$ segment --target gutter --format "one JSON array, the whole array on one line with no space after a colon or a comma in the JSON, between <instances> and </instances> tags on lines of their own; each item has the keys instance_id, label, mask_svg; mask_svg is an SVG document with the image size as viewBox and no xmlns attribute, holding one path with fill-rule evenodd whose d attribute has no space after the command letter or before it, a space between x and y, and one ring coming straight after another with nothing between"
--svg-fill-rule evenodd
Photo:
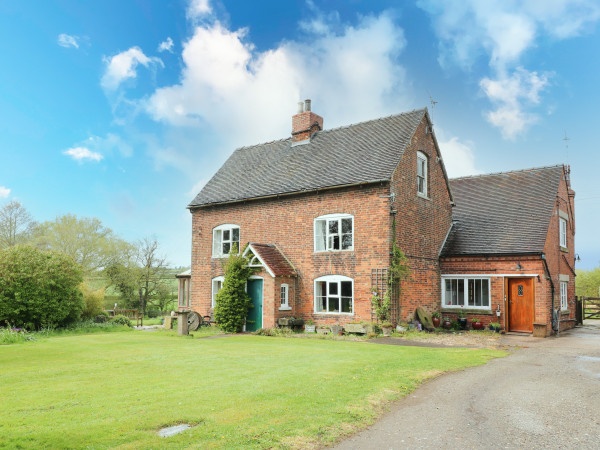
<instances>
[{"instance_id":1,"label":"gutter","mask_svg":"<svg viewBox=\"0 0 600 450\"><path fill-rule=\"evenodd\" d=\"M261 200L286 196L290 196L316 192L336 189L382 183L389 183L391 179L386 179L366 181L358 183L354 183L309 189L277 194L246 198L226 201L222 201L197 205L188 205L186 208L190 210L203 208L210 206L238 203L255 200Z\"/></svg>"},{"instance_id":2,"label":"gutter","mask_svg":"<svg viewBox=\"0 0 600 450\"><path fill-rule=\"evenodd\" d=\"M555 315L555 307L554 303L555 295L555 287L549 270L546 258L544 253L542 253L541 257L544 264L547 275L551 285L552 300L551 304L552 310L552 329L558 334L558 330L557 321Z\"/></svg>"}]
</instances>

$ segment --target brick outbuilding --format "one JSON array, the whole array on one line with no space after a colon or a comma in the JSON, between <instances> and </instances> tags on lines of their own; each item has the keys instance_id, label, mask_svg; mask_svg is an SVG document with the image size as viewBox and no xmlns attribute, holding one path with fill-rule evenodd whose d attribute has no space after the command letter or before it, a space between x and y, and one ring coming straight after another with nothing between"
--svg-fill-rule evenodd
<instances>
[{"instance_id":1,"label":"brick outbuilding","mask_svg":"<svg viewBox=\"0 0 600 450\"><path fill-rule=\"evenodd\" d=\"M248 290L255 306L247 323L247 329L275 327L278 318L291 316L312 319L318 324L342 324L351 321L376 319L370 306L373 289L385 290L394 230L396 243L407 257L411 275L402 285L401 294L393 293L393 321L412 320L417 307L453 314L460 308L458 286L478 286L478 296L488 288L487 305L479 299L476 310L469 302L476 291L463 293L463 309L491 321L499 304L501 317L508 310L502 296L513 273L532 281L539 273L541 282L529 285L535 292L535 323L546 323L546 334L551 332L548 272L556 290L561 288L564 267L573 267L573 249L574 217L567 168L541 169L543 178L550 173L558 181L534 186L533 191L544 190L546 197L565 200L554 217L551 205L539 212L546 217L546 242L527 253L470 252L459 245L466 239L479 238L463 230L477 229L467 215L477 205L470 194L469 179L449 181L427 110L423 109L329 130L323 129L323 118L312 112L308 100L292 119L292 134L286 139L237 149L188 206L192 214L192 244L191 285L188 306L202 315L211 314L215 297L223 282L223 262L234 245L244 248L259 272L248 282ZM553 246L551 232L560 215L568 214L568 251ZM452 294L453 284L457 285L455 304L444 304L446 290ZM574 301L573 275L568 283L568 301ZM523 193L517 207L530 211ZM522 241L528 241L531 230L525 229ZM510 231L519 234L519 225L515 224ZM490 276L509 272L511 277ZM561 317L570 319L572 308ZM460 193L460 201L453 196L454 189ZM515 261L528 271L517 270ZM504 321L507 329L514 324ZM518 194L512 191L504 197Z\"/></svg>"}]
</instances>

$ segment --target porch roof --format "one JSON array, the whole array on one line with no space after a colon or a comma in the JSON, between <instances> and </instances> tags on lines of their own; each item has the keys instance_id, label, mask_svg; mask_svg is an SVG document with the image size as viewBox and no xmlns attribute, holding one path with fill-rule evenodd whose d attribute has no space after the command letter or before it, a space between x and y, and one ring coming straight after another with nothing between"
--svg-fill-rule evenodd
<instances>
[{"instance_id":1,"label":"porch roof","mask_svg":"<svg viewBox=\"0 0 600 450\"><path fill-rule=\"evenodd\" d=\"M275 277L280 276L296 276L297 274L294 267L276 245L272 244L250 243L248 247L265 267L270 274Z\"/></svg>"}]
</instances>

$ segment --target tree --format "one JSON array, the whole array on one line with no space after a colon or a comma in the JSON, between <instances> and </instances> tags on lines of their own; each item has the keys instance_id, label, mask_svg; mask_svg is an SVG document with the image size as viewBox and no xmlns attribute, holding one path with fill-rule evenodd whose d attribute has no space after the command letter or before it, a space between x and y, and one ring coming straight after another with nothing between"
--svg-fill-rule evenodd
<instances>
[{"instance_id":1,"label":"tree","mask_svg":"<svg viewBox=\"0 0 600 450\"><path fill-rule=\"evenodd\" d=\"M159 244L156 238L145 238L137 243L136 250L127 261L112 264L103 272L119 292L124 301L131 306L139 306L140 311L144 313L148 304L166 305L164 299L169 283L172 279L167 266L166 258L159 254Z\"/></svg>"},{"instance_id":2,"label":"tree","mask_svg":"<svg viewBox=\"0 0 600 450\"><path fill-rule=\"evenodd\" d=\"M11 247L18 244L22 244L26 242L31 234L35 224L32 217L19 201L12 200L0 209L0 249Z\"/></svg>"},{"instance_id":3,"label":"tree","mask_svg":"<svg viewBox=\"0 0 600 450\"><path fill-rule=\"evenodd\" d=\"M39 250L29 246L14 246L0 252L0 323L7 323L13 326L31 329L39 329L43 327L64 326L79 319L84 306L82 293L79 288L83 278L81 268L69 257L58 252Z\"/></svg>"},{"instance_id":4,"label":"tree","mask_svg":"<svg viewBox=\"0 0 600 450\"><path fill-rule=\"evenodd\" d=\"M104 226L98 218L78 218L74 215L68 214L51 221L44 222L38 228L37 246L43 249L59 251L71 257L83 268L85 275L90 275L111 265L124 261L133 251L132 245L117 237L110 228Z\"/></svg>"},{"instance_id":5,"label":"tree","mask_svg":"<svg viewBox=\"0 0 600 450\"><path fill-rule=\"evenodd\" d=\"M223 285L216 297L215 320L225 332L237 332L241 331L252 303L250 298L246 291L246 284L250 276L256 272L256 268L249 267L249 261L243 256L243 252L237 253L237 244L234 244L226 264Z\"/></svg>"},{"instance_id":6,"label":"tree","mask_svg":"<svg viewBox=\"0 0 600 450\"><path fill-rule=\"evenodd\" d=\"M588 271L579 269L576 270L577 277L576 278L576 295L580 296L593 297L600 297L600 267L596 268Z\"/></svg>"}]
</instances>

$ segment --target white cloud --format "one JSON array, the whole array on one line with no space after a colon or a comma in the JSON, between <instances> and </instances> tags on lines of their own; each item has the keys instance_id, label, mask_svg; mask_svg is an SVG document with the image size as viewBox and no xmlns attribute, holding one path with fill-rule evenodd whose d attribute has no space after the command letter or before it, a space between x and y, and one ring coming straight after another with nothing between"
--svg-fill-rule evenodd
<instances>
[{"instance_id":1,"label":"white cloud","mask_svg":"<svg viewBox=\"0 0 600 450\"><path fill-rule=\"evenodd\" d=\"M0 186L0 198L8 198L10 194L11 191L12 190L3 186Z\"/></svg>"},{"instance_id":2,"label":"white cloud","mask_svg":"<svg viewBox=\"0 0 600 450\"><path fill-rule=\"evenodd\" d=\"M133 47L109 58L104 58L106 65L106 70L101 80L101 85L108 90L115 90L124 80L137 77L136 67L140 64L146 67L157 64L163 67L165 66L160 59L156 57L149 57L145 55L139 47Z\"/></svg>"},{"instance_id":3,"label":"white cloud","mask_svg":"<svg viewBox=\"0 0 600 450\"><path fill-rule=\"evenodd\" d=\"M446 141L438 141L448 176L451 178L480 174L482 172L475 168L475 158L471 147L474 145L470 142L466 144L459 141L457 137L453 137Z\"/></svg>"},{"instance_id":4,"label":"white cloud","mask_svg":"<svg viewBox=\"0 0 600 450\"><path fill-rule=\"evenodd\" d=\"M549 85L548 74L539 74L535 72L529 72L519 66L510 76L502 74L496 79L485 78L481 80L480 85L482 89L491 102L497 105L496 109L485 113L486 119L493 125L501 129L504 138L513 139L528 126L536 122L538 116L526 112L524 105L537 105L540 101L539 93Z\"/></svg>"},{"instance_id":5,"label":"white cloud","mask_svg":"<svg viewBox=\"0 0 600 450\"><path fill-rule=\"evenodd\" d=\"M326 128L401 111L409 106L407 99L410 87L405 81L405 72L396 59L405 46L404 34L385 13L377 17L363 17L356 26L338 26L336 30L324 19L312 27L312 32L304 43L286 42L271 50L256 52L252 44L246 41L247 30L230 31L218 22L196 27L194 34L183 46L184 69L179 84L159 89L146 102L147 111L155 119L179 126L209 126L227 140L227 145L245 145L288 136L291 125L291 117L295 112L297 100L313 98L313 110L324 117Z\"/></svg>"},{"instance_id":6,"label":"white cloud","mask_svg":"<svg viewBox=\"0 0 600 450\"><path fill-rule=\"evenodd\" d=\"M169 37L167 37L167 39L159 44L158 49L159 52L168 51L172 53L172 50L174 45L173 40Z\"/></svg>"},{"instance_id":7,"label":"white cloud","mask_svg":"<svg viewBox=\"0 0 600 450\"><path fill-rule=\"evenodd\" d=\"M75 160L79 162L83 162L85 160L89 160L98 162L104 158L101 154L92 151L85 147L74 147L69 149L62 152L62 153L71 157Z\"/></svg>"},{"instance_id":8,"label":"white cloud","mask_svg":"<svg viewBox=\"0 0 600 450\"><path fill-rule=\"evenodd\" d=\"M525 107L539 104L539 92L548 85L549 74L542 75L519 68L521 58L529 50L535 47L537 39L544 35L560 40L586 33L600 18L600 4L594 0L490 0L486 1L474 0L419 0L418 5L433 17L433 28L440 40L439 62L444 68L454 63L466 71L482 56L487 57L491 75L482 79L480 85L492 103L497 103L497 109L486 113L487 120L501 129L503 136L513 138L537 120L537 116Z\"/></svg>"},{"instance_id":9,"label":"white cloud","mask_svg":"<svg viewBox=\"0 0 600 450\"><path fill-rule=\"evenodd\" d=\"M209 0L190 0L186 13L188 18L193 20L211 14L212 10Z\"/></svg>"},{"instance_id":10,"label":"white cloud","mask_svg":"<svg viewBox=\"0 0 600 450\"><path fill-rule=\"evenodd\" d=\"M67 48L79 48L79 44L78 42L79 38L78 36L74 36L63 33L62 33L58 35L57 43L61 46Z\"/></svg>"}]
</instances>

